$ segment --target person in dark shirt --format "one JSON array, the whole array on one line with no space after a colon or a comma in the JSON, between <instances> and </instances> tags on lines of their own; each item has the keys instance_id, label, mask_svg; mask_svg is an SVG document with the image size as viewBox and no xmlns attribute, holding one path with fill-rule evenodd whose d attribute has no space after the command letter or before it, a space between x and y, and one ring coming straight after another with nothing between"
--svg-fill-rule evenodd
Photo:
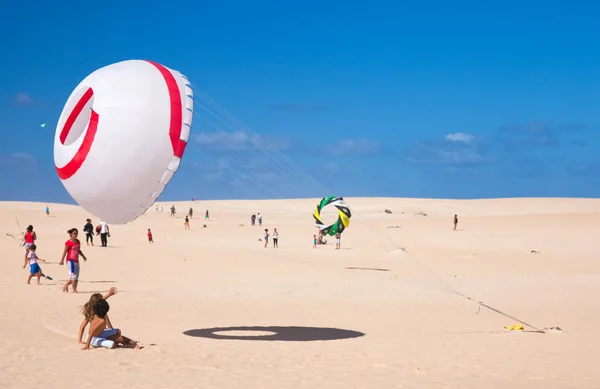
<instances>
[{"instance_id":1,"label":"person in dark shirt","mask_svg":"<svg viewBox=\"0 0 600 389\"><path fill-rule=\"evenodd\" d=\"M86 243L89 247L89 245L94 246L93 240L94 232L94 227L91 222L91 219L87 219L84 227L83 230L86 234Z\"/></svg>"}]
</instances>

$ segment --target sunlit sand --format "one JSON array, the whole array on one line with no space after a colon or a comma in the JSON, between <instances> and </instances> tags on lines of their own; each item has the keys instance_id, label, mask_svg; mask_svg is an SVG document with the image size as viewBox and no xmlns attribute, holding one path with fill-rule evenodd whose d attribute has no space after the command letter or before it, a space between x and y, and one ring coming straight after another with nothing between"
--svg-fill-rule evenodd
<instances>
[{"instance_id":1,"label":"sunlit sand","mask_svg":"<svg viewBox=\"0 0 600 389\"><path fill-rule=\"evenodd\" d=\"M313 250L312 239L315 230L311 214L318 199L300 200L178 202L176 218L169 217L170 203L160 203L134 222L123 226L112 225L108 248L86 246L82 234L82 248L89 260L81 265L79 294L60 292L67 277L67 267L58 265L69 227L81 230L87 218L100 222L78 206L50 204L50 217L45 216L45 203L0 203L0 301L1 307L0 388L68 387L73 388L477 388L592 388L600 385L597 353L600 342L600 250L597 243L600 226L600 199L555 199L447 200L346 198L353 211L350 227L342 235L341 250L334 250L334 240ZM104 293L113 285L120 291L109 300L112 324L143 345L143 350L82 350L76 339L81 317L79 309L94 291ZM23 268L24 251L16 238L31 223L37 233L38 255L49 262L39 264L52 281L42 278L42 285L26 284L27 270ZM263 248L263 228L279 230L279 249ZM195 209L190 231L184 231L184 214L190 206ZM264 227L250 227L250 215L261 211ZM504 329L521 321L526 323L524 332ZM453 214L459 214L458 232L451 231ZM148 244L146 232L151 227L155 244ZM211 221L204 221L204 210L209 209ZM502 313L479 305L478 300Z\"/></svg>"}]
</instances>

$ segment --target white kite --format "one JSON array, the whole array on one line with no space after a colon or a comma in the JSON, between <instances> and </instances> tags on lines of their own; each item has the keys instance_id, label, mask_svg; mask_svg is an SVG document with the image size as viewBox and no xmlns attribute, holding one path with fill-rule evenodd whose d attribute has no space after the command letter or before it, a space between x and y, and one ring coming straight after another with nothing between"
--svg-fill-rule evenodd
<instances>
[{"instance_id":1,"label":"white kite","mask_svg":"<svg viewBox=\"0 0 600 389\"><path fill-rule=\"evenodd\" d=\"M130 60L110 65L97 70L84 79L75 89L69 97L58 122L54 142L54 155L56 171L66 189L76 202L96 217L112 224L125 224L135 219L152 206L179 167L189 137L193 114L193 92L187 78L178 72L152 61Z\"/></svg>"}]
</instances>

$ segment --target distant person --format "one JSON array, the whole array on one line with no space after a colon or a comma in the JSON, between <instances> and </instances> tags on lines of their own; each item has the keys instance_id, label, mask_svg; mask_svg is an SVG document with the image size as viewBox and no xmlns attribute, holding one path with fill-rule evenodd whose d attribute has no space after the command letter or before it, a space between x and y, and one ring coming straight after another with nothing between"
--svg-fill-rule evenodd
<instances>
[{"instance_id":1,"label":"distant person","mask_svg":"<svg viewBox=\"0 0 600 389\"><path fill-rule=\"evenodd\" d=\"M27 255L29 254L30 248L34 244L37 239L37 236L32 225L29 225L26 230L24 237L24 242L23 246L25 247L25 259L27 259Z\"/></svg>"},{"instance_id":2,"label":"distant person","mask_svg":"<svg viewBox=\"0 0 600 389\"><path fill-rule=\"evenodd\" d=\"M66 241L62 256L59 265L63 265L66 257L69 276L69 280L63 286L62 291L68 293L68 288L71 284L74 293L77 293L77 288L80 271L79 256L81 255L86 262L87 258L81 250L81 244L78 238L78 231L75 227L67 231L70 238Z\"/></svg>"},{"instance_id":3,"label":"distant person","mask_svg":"<svg viewBox=\"0 0 600 389\"><path fill-rule=\"evenodd\" d=\"M265 229L264 235L264 239L265 243L264 244L264 248L266 248L268 244L269 234L268 229Z\"/></svg>"},{"instance_id":4,"label":"distant person","mask_svg":"<svg viewBox=\"0 0 600 389\"><path fill-rule=\"evenodd\" d=\"M336 233L335 235L336 241L336 249L338 249L338 251L341 247L341 235L340 233Z\"/></svg>"},{"instance_id":5,"label":"distant person","mask_svg":"<svg viewBox=\"0 0 600 389\"><path fill-rule=\"evenodd\" d=\"M175 217L176 213L176 210L174 205L169 209L171 210L170 217Z\"/></svg>"},{"instance_id":6,"label":"distant person","mask_svg":"<svg viewBox=\"0 0 600 389\"><path fill-rule=\"evenodd\" d=\"M83 230L86 234L86 243L89 247L89 245L94 246L93 240L94 234L94 228L92 222L91 224L91 219L88 218L85 225L84 226Z\"/></svg>"},{"instance_id":7,"label":"distant person","mask_svg":"<svg viewBox=\"0 0 600 389\"><path fill-rule=\"evenodd\" d=\"M259 225L260 226L262 226L262 219L263 221L262 216L260 212L257 214Z\"/></svg>"},{"instance_id":8,"label":"distant person","mask_svg":"<svg viewBox=\"0 0 600 389\"><path fill-rule=\"evenodd\" d=\"M45 277L50 280L52 280L52 278L43 274L43 273L37 261L46 262L46 261L36 256L36 246L34 243L30 248L25 261L22 268L25 268L28 261L30 266L30 273L27 279L27 284L30 284L31 279L35 276L37 277L37 284L41 286L40 279L41 277Z\"/></svg>"},{"instance_id":9,"label":"distant person","mask_svg":"<svg viewBox=\"0 0 600 389\"><path fill-rule=\"evenodd\" d=\"M205 213L205 220L209 220L209 210L207 209Z\"/></svg>"},{"instance_id":10,"label":"distant person","mask_svg":"<svg viewBox=\"0 0 600 389\"><path fill-rule=\"evenodd\" d=\"M456 213L454 216L454 221L453 219L454 226L453 231L456 231L457 229L458 221L458 217Z\"/></svg>"},{"instance_id":11,"label":"distant person","mask_svg":"<svg viewBox=\"0 0 600 389\"><path fill-rule=\"evenodd\" d=\"M255 226L256 219L256 215L253 214L251 217L251 225L254 226Z\"/></svg>"},{"instance_id":12,"label":"distant person","mask_svg":"<svg viewBox=\"0 0 600 389\"><path fill-rule=\"evenodd\" d=\"M193 210L190 206L189 213L190 220L192 217L193 219Z\"/></svg>"},{"instance_id":13,"label":"distant person","mask_svg":"<svg viewBox=\"0 0 600 389\"><path fill-rule=\"evenodd\" d=\"M47 206L45 210L46 215L49 216L50 212L49 210L49 206Z\"/></svg>"},{"instance_id":14,"label":"distant person","mask_svg":"<svg viewBox=\"0 0 600 389\"><path fill-rule=\"evenodd\" d=\"M101 239L102 247L107 247L107 238L110 237L110 232L108 224L104 221L100 221L100 235Z\"/></svg>"},{"instance_id":15,"label":"distant person","mask_svg":"<svg viewBox=\"0 0 600 389\"><path fill-rule=\"evenodd\" d=\"M273 242L274 248L278 248L278 233L277 228L274 228L273 237Z\"/></svg>"},{"instance_id":16,"label":"distant person","mask_svg":"<svg viewBox=\"0 0 600 389\"><path fill-rule=\"evenodd\" d=\"M147 235L149 243L154 243L153 239L153 235L152 234L151 229L148 229Z\"/></svg>"},{"instance_id":17,"label":"distant person","mask_svg":"<svg viewBox=\"0 0 600 389\"><path fill-rule=\"evenodd\" d=\"M313 235L313 248L317 248L317 235Z\"/></svg>"},{"instance_id":18,"label":"distant person","mask_svg":"<svg viewBox=\"0 0 600 389\"><path fill-rule=\"evenodd\" d=\"M186 230L190 230L189 219L189 218L186 214L184 225L184 229Z\"/></svg>"}]
</instances>

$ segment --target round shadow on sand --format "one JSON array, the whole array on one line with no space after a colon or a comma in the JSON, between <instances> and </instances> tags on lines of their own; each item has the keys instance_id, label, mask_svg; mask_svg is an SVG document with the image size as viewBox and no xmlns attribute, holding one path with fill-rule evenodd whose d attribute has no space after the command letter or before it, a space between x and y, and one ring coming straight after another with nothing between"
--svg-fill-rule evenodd
<instances>
[{"instance_id":1,"label":"round shadow on sand","mask_svg":"<svg viewBox=\"0 0 600 389\"><path fill-rule=\"evenodd\" d=\"M259 326L245 326L241 327L220 327L201 329L195 329L186 331L182 334L189 336L213 339L234 340L265 341L287 341L296 342L323 341L347 339L355 338L364 336L364 333L356 331L333 328L307 327L300 327L292 326L288 327L270 326L261 327ZM271 334L259 335L244 335L242 334L228 335L224 333L229 332L235 332L237 333L246 331L249 332L268 332Z\"/></svg>"}]
</instances>

